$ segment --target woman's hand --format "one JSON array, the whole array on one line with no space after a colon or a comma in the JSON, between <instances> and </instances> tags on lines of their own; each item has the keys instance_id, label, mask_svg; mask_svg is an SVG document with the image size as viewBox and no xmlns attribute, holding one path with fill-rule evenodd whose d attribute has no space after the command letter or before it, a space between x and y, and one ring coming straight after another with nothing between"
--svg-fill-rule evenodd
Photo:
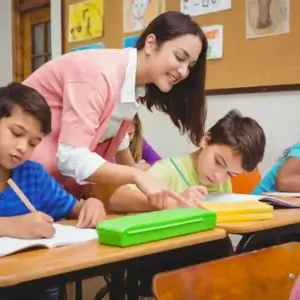
<instances>
[{"instance_id":1,"label":"woman's hand","mask_svg":"<svg viewBox=\"0 0 300 300\"><path fill-rule=\"evenodd\" d=\"M168 198L172 198L180 203L186 203L186 200L180 195L171 190L168 186L159 180L145 172L141 172L139 176L136 180L136 185L142 193L143 193L147 196L148 200L151 204L156 206L162 209L168 207Z\"/></svg>"}]
</instances>

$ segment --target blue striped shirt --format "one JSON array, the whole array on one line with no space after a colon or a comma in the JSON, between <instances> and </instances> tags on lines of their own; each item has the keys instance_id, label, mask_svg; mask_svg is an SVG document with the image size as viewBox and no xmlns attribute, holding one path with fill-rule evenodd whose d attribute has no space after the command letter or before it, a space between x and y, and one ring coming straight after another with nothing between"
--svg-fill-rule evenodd
<instances>
[{"instance_id":1,"label":"blue striped shirt","mask_svg":"<svg viewBox=\"0 0 300 300\"><path fill-rule=\"evenodd\" d=\"M58 220L62 218L67 217L72 210L77 201L74 197L67 192L49 175L41 164L31 161L26 161L26 162L12 170L12 178L17 185L28 198L36 209L50 216L55 220ZM0 193L0 217L7 217L21 215L29 213L27 208L12 189L9 185L4 191Z\"/></svg>"}]
</instances>

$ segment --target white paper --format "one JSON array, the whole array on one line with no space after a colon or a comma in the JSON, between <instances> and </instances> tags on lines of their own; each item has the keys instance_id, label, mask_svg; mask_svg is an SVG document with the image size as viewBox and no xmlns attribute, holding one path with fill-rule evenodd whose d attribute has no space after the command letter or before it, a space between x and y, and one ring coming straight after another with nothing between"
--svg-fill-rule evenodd
<instances>
[{"instance_id":1,"label":"white paper","mask_svg":"<svg viewBox=\"0 0 300 300\"><path fill-rule=\"evenodd\" d=\"M211 193L210 195L209 193L205 199L205 201L210 202L216 202L220 203L229 202L235 202L254 201L258 201L263 198L265 198L263 196L255 195L242 194L226 193Z\"/></svg>"},{"instance_id":2,"label":"white paper","mask_svg":"<svg viewBox=\"0 0 300 300\"><path fill-rule=\"evenodd\" d=\"M268 192L263 194L266 195L277 197L285 197L296 198L300 198L300 193L296 193L282 192Z\"/></svg>"},{"instance_id":3,"label":"white paper","mask_svg":"<svg viewBox=\"0 0 300 300\"><path fill-rule=\"evenodd\" d=\"M211 26L201 27L204 32L207 38L208 42L207 59L209 60L214 59L218 59L222 58L223 54L223 25L213 25Z\"/></svg>"},{"instance_id":4,"label":"white paper","mask_svg":"<svg viewBox=\"0 0 300 300\"><path fill-rule=\"evenodd\" d=\"M254 0L246 0L246 39L257 38L287 33L290 31L290 0L266 0L262 1Z\"/></svg>"},{"instance_id":5,"label":"white paper","mask_svg":"<svg viewBox=\"0 0 300 300\"><path fill-rule=\"evenodd\" d=\"M56 234L52 238L48 239L22 239L7 237L0 237L0 257L8 255L21 250L33 247L45 247L50 248L67 245L75 244L89 241L97 239L97 233L95 229L87 229L77 228L73 226L70 226L58 224L53 224L56 230Z\"/></svg>"},{"instance_id":6,"label":"white paper","mask_svg":"<svg viewBox=\"0 0 300 300\"><path fill-rule=\"evenodd\" d=\"M187 14L191 16L195 16L213 13L229 9L231 8L231 0L180 0L180 11L185 14ZM244 0L239 0L242 1Z\"/></svg>"}]
</instances>

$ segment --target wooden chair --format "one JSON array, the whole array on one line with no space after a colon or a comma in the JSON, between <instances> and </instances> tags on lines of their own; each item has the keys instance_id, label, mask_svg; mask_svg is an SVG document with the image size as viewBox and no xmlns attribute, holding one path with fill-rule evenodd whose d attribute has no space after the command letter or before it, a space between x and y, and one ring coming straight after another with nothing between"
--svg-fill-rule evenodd
<instances>
[{"instance_id":1,"label":"wooden chair","mask_svg":"<svg viewBox=\"0 0 300 300\"><path fill-rule=\"evenodd\" d=\"M117 185L109 184L92 184L87 187L86 194L89 197L94 197L100 199L107 211L107 207L108 201L111 196L118 187Z\"/></svg>"},{"instance_id":2,"label":"wooden chair","mask_svg":"<svg viewBox=\"0 0 300 300\"><path fill-rule=\"evenodd\" d=\"M251 194L254 189L261 180L261 176L260 172L258 168L257 168L251 172L245 172L239 175L232 177L231 181L232 185L232 189L233 193L244 194Z\"/></svg>"},{"instance_id":3,"label":"wooden chair","mask_svg":"<svg viewBox=\"0 0 300 300\"><path fill-rule=\"evenodd\" d=\"M155 276L154 281L154 293L158 300L194 300L198 299L213 300L254 300L261 300L288 299L297 277L300 272L300 243L289 243L249 253L218 260L174 271L163 273Z\"/></svg>"}]
</instances>

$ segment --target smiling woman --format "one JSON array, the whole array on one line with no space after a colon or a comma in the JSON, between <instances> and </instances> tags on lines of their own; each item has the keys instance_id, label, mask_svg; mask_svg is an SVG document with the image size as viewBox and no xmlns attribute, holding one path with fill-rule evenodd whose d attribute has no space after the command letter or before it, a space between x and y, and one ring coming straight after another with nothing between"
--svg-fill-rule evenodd
<instances>
[{"instance_id":1,"label":"smiling woman","mask_svg":"<svg viewBox=\"0 0 300 300\"><path fill-rule=\"evenodd\" d=\"M197 24L188 16L178 12L167 12L154 19L140 36L135 49L105 49L87 50L68 53L45 64L26 79L23 83L38 90L46 99L51 108L53 131L37 148L32 158L43 164L52 175L66 188L74 194L82 191L82 184L89 182L96 183L106 183L119 185L133 182L149 199L154 197L172 197L178 200L183 200L167 186L150 175L136 168L114 164L110 162L118 150L124 150L124 141L129 140L126 134L131 121L142 103L150 110L155 107L169 115L175 126L183 133L187 133L192 141L196 144L200 141L203 131L206 114L206 105L204 89L205 83L207 42L204 34Z\"/></svg>"}]
</instances>

